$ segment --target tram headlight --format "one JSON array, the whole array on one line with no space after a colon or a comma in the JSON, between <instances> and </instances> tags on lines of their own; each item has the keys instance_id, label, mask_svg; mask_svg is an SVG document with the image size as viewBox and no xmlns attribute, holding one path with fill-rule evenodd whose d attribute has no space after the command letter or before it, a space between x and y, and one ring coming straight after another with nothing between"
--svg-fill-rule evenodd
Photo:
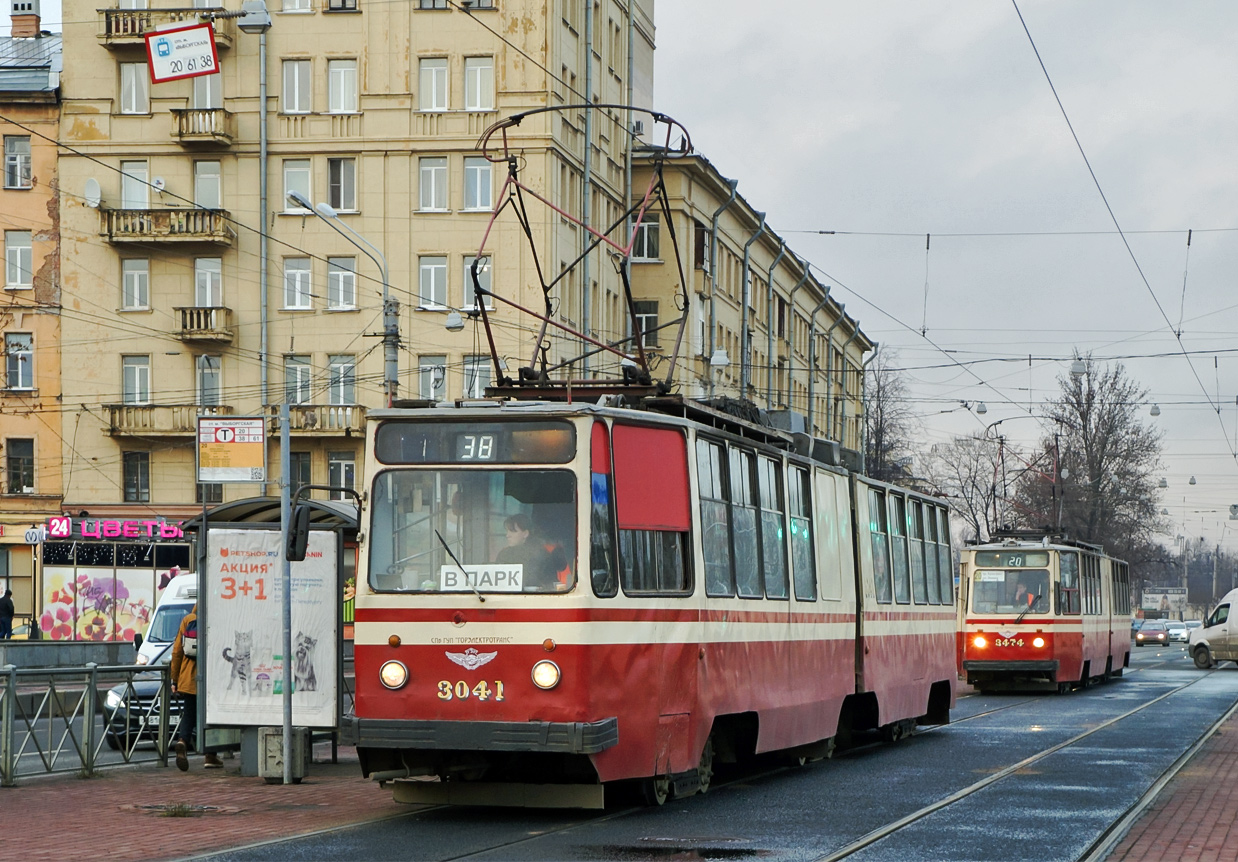
<instances>
[{"instance_id":1,"label":"tram headlight","mask_svg":"<svg viewBox=\"0 0 1238 862\"><path fill-rule=\"evenodd\" d=\"M532 681L539 689L548 690L554 688L560 682L561 674L559 667L553 662L548 660L542 660L534 664L531 674Z\"/></svg>"},{"instance_id":2,"label":"tram headlight","mask_svg":"<svg viewBox=\"0 0 1238 862\"><path fill-rule=\"evenodd\" d=\"M405 685L408 679L408 671L405 665L398 661L391 660L382 664L379 673L380 682L387 688L393 690L398 689Z\"/></svg>"},{"instance_id":3,"label":"tram headlight","mask_svg":"<svg viewBox=\"0 0 1238 862\"><path fill-rule=\"evenodd\" d=\"M1032 641L1032 645L1036 648L1043 648L1045 645L1045 641L1043 637L1037 636Z\"/></svg>"},{"instance_id":4,"label":"tram headlight","mask_svg":"<svg viewBox=\"0 0 1238 862\"><path fill-rule=\"evenodd\" d=\"M973 639L973 644L975 647L983 649L988 645L987 639L982 635L976 635Z\"/></svg>"}]
</instances>

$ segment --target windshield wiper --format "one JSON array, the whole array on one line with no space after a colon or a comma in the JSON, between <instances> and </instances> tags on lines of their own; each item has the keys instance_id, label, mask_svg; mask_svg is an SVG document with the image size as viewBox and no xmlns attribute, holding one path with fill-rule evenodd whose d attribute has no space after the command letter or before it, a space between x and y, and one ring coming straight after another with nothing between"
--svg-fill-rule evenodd
<instances>
[{"instance_id":1,"label":"windshield wiper","mask_svg":"<svg viewBox=\"0 0 1238 862\"><path fill-rule=\"evenodd\" d=\"M1038 606L1043 598L1043 594L1037 594L1033 602L1026 607L1018 616L1014 622L1016 624L1020 623L1027 614L1037 606Z\"/></svg>"},{"instance_id":2,"label":"windshield wiper","mask_svg":"<svg viewBox=\"0 0 1238 862\"><path fill-rule=\"evenodd\" d=\"M435 534L445 550L464 576L466 584L468 584L481 603L485 602L485 597L481 595L472 581L468 573L450 548L437 529L434 530Z\"/></svg>"}]
</instances>

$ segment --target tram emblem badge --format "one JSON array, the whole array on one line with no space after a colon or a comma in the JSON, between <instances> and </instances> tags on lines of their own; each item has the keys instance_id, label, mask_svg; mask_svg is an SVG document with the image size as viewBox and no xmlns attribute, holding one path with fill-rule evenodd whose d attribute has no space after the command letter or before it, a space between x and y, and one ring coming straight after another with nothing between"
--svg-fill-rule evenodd
<instances>
[{"instance_id":1,"label":"tram emblem badge","mask_svg":"<svg viewBox=\"0 0 1238 862\"><path fill-rule=\"evenodd\" d=\"M1008 630L1004 629L1003 630L999 630L999 634L1004 638L1008 639L1013 638L1017 634L1017 630L1011 629Z\"/></svg>"},{"instance_id":2,"label":"tram emblem badge","mask_svg":"<svg viewBox=\"0 0 1238 862\"><path fill-rule=\"evenodd\" d=\"M470 648L461 653L445 652L446 657L455 663L471 671L487 664L497 656L497 652L481 653L474 648Z\"/></svg>"}]
</instances>

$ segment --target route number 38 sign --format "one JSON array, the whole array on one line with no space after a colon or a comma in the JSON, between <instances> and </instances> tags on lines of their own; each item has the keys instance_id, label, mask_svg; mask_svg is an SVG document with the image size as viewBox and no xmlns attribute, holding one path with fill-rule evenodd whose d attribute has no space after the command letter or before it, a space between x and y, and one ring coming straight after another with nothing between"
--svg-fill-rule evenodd
<instances>
[{"instance_id":1,"label":"route number 38 sign","mask_svg":"<svg viewBox=\"0 0 1238 862\"><path fill-rule=\"evenodd\" d=\"M155 84L217 73L219 69L218 57L212 24L208 22L156 31L146 34L145 38L151 81Z\"/></svg>"}]
</instances>

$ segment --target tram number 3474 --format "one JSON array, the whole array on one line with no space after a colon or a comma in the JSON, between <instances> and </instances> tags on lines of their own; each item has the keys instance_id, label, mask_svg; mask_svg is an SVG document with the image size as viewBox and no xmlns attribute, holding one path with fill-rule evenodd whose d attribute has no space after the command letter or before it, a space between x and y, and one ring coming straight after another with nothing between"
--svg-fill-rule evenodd
<instances>
[{"instance_id":1,"label":"tram number 3474","mask_svg":"<svg viewBox=\"0 0 1238 862\"><path fill-rule=\"evenodd\" d=\"M1018 646L1020 647L1025 645L1024 639L1020 638L1017 639L1013 638L998 638L994 640L995 646L1002 647Z\"/></svg>"},{"instance_id":2,"label":"tram number 3474","mask_svg":"<svg viewBox=\"0 0 1238 862\"><path fill-rule=\"evenodd\" d=\"M500 680L494 681L493 687L485 680L480 681L470 688L468 681L458 681L454 683L448 680L438 682L438 698L447 701L454 699L465 700L471 696L483 701L492 700L499 702L504 700L504 683Z\"/></svg>"}]
</instances>

